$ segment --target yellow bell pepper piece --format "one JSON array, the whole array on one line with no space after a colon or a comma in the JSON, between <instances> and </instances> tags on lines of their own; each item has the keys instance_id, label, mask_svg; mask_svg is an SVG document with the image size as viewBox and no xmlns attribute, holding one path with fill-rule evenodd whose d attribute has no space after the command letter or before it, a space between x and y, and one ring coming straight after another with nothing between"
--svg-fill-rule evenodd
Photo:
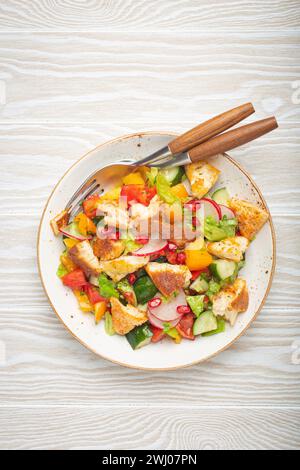
<instances>
[{"instance_id":1,"label":"yellow bell pepper piece","mask_svg":"<svg viewBox=\"0 0 300 470\"><path fill-rule=\"evenodd\" d=\"M101 320L107 310L107 305L106 301L101 301L99 302L98 302L94 305L95 319L96 324Z\"/></svg>"},{"instance_id":2,"label":"yellow bell pepper piece","mask_svg":"<svg viewBox=\"0 0 300 470\"><path fill-rule=\"evenodd\" d=\"M180 183L170 188L172 194L182 200L184 200L188 197L188 193L184 185L185 184Z\"/></svg>"},{"instance_id":3,"label":"yellow bell pepper piece","mask_svg":"<svg viewBox=\"0 0 300 470\"><path fill-rule=\"evenodd\" d=\"M64 240L63 238L63 241L67 249L71 249L74 246L80 242L80 240L77 240L69 238L65 238Z\"/></svg>"},{"instance_id":4,"label":"yellow bell pepper piece","mask_svg":"<svg viewBox=\"0 0 300 470\"><path fill-rule=\"evenodd\" d=\"M76 216L74 220L78 225L78 229L80 233L84 236L97 233L96 232L96 227L92 220L88 217L82 212Z\"/></svg>"},{"instance_id":5,"label":"yellow bell pepper piece","mask_svg":"<svg viewBox=\"0 0 300 470\"><path fill-rule=\"evenodd\" d=\"M177 330L176 328L172 328L167 331L167 335L171 337L177 345L178 344L181 342L182 338L180 334Z\"/></svg>"},{"instance_id":6,"label":"yellow bell pepper piece","mask_svg":"<svg viewBox=\"0 0 300 470\"><path fill-rule=\"evenodd\" d=\"M66 269L69 273L70 272L74 271L77 267L76 265L66 253L62 253L60 257L60 261Z\"/></svg>"},{"instance_id":7,"label":"yellow bell pepper piece","mask_svg":"<svg viewBox=\"0 0 300 470\"><path fill-rule=\"evenodd\" d=\"M100 196L99 200L100 202L109 201L118 201L120 196L121 188L120 186L119 186L112 189Z\"/></svg>"},{"instance_id":8,"label":"yellow bell pepper piece","mask_svg":"<svg viewBox=\"0 0 300 470\"><path fill-rule=\"evenodd\" d=\"M150 171L149 167L145 166L141 166L140 168L139 166L139 171L145 182L146 182L147 178L147 173L151 172Z\"/></svg>"},{"instance_id":9,"label":"yellow bell pepper piece","mask_svg":"<svg viewBox=\"0 0 300 470\"><path fill-rule=\"evenodd\" d=\"M194 271L203 269L207 267L212 263L213 259L211 255L205 250L207 249L197 250L193 250L185 249L186 260L186 264L190 271Z\"/></svg>"},{"instance_id":10,"label":"yellow bell pepper piece","mask_svg":"<svg viewBox=\"0 0 300 470\"><path fill-rule=\"evenodd\" d=\"M74 290L73 292L77 299L79 307L83 312L91 312L93 311L93 307L85 293L79 290Z\"/></svg>"},{"instance_id":11,"label":"yellow bell pepper piece","mask_svg":"<svg viewBox=\"0 0 300 470\"><path fill-rule=\"evenodd\" d=\"M135 172L131 173L126 176L122 179L124 185L128 185L135 184L133 185L140 184L145 185L145 182L140 172L138 171Z\"/></svg>"}]
</instances>

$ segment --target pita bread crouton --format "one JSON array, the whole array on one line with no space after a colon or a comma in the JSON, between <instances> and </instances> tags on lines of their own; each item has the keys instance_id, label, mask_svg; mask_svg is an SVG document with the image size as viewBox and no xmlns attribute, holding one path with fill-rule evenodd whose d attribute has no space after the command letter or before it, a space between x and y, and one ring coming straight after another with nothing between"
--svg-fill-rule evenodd
<instances>
[{"instance_id":1,"label":"pita bread crouton","mask_svg":"<svg viewBox=\"0 0 300 470\"><path fill-rule=\"evenodd\" d=\"M50 221L50 225L52 229L55 236L58 236L60 232L60 229L68 224L69 217L69 213L65 210L64 210L55 217Z\"/></svg>"},{"instance_id":2,"label":"pita bread crouton","mask_svg":"<svg viewBox=\"0 0 300 470\"><path fill-rule=\"evenodd\" d=\"M165 296L168 297L177 292L181 289L187 286L190 279L192 275L187 266L183 265L173 265L166 263L151 262L145 267L146 271L159 291Z\"/></svg>"},{"instance_id":3,"label":"pita bread crouton","mask_svg":"<svg viewBox=\"0 0 300 470\"><path fill-rule=\"evenodd\" d=\"M220 173L220 171L205 161L197 161L199 162L188 164L185 168L186 174L190 182L193 196L201 198L213 187L217 180Z\"/></svg>"},{"instance_id":4,"label":"pita bread crouton","mask_svg":"<svg viewBox=\"0 0 300 470\"><path fill-rule=\"evenodd\" d=\"M81 268L88 277L92 275L93 276L97 276L101 271L100 265L99 261L95 255L94 256L93 250L88 240L85 240L79 243L78 243L69 250L68 253L69 256L75 264Z\"/></svg>"},{"instance_id":5,"label":"pita bread crouton","mask_svg":"<svg viewBox=\"0 0 300 470\"><path fill-rule=\"evenodd\" d=\"M230 237L222 240L218 242L211 242L207 243L207 251L211 254L219 258L232 260L233 261L238 262L243 259L243 255L249 245L249 241L247 238L240 236L236 236L234 237Z\"/></svg>"},{"instance_id":6,"label":"pita bread crouton","mask_svg":"<svg viewBox=\"0 0 300 470\"><path fill-rule=\"evenodd\" d=\"M230 207L235 213L238 221L240 233L248 239L252 240L256 233L261 229L268 219L269 215L267 211L259 207L258 207L247 201L236 199L238 198L232 198L229 203Z\"/></svg>"},{"instance_id":7,"label":"pita bread crouton","mask_svg":"<svg viewBox=\"0 0 300 470\"><path fill-rule=\"evenodd\" d=\"M117 333L121 335L125 335L134 328L144 323L148 320L146 313L131 305L124 306L116 297L110 298L112 319L114 328Z\"/></svg>"},{"instance_id":8,"label":"pita bread crouton","mask_svg":"<svg viewBox=\"0 0 300 470\"><path fill-rule=\"evenodd\" d=\"M106 238L97 238L94 242L92 246L94 254L102 261L112 260L121 256L125 249L125 244L124 240L113 240Z\"/></svg>"},{"instance_id":9,"label":"pita bread crouton","mask_svg":"<svg viewBox=\"0 0 300 470\"><path fill-rule=\"evenodd\" d=\"M122 256L114 260L106 261L101 261L100 264L101 270L107 274L114 282L118 282L127 275L134 272L143 267L149 262L149 256L137 256L130 255L126 256Z\"/></svg>"},{"instance_id":10,"label":"pita bread crouton","mask_svg":"<svg viewBox=\"0 0 300 470\"><path fill-rule=\"evenodd\" d=\"M238 314L246 311L248 307L249 299L246 281L240 278L237 278L232 285L228 286L213 296L212 301L213 305L212 308L214 315L222 317L229 321L232 326L235 324Z\"/></svg>"}]
</instances>

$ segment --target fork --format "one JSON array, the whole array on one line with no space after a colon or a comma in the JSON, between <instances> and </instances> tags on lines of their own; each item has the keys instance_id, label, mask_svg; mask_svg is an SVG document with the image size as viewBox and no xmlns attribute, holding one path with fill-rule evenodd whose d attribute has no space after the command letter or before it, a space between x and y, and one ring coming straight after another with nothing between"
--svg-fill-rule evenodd
<instances>
[{"instance_id":1,"label":"fork","mask_svg":"<svg viewBox=\"0 0 300 470\"><path fill-rule=\"evenodd\" d=\"M171 141L168 145L141 160L136 161L130 160L125 160L117 164L109 165L94 173L83 182L68 202L65 209L69 214L69 218L74 217L81 209L81 202L89 196L98 192L103 181L119 180L128 173L128 168L145 165L163 168L183 165L194 163L203 158L207 158L219 153L223 153L253 140L265 134L278 127L275 117L272 117L254 122L227 132L222 132L244 119L255 111L251 103L247 103L243 105L228 111L205 122Z\"/></svg>"}]
</instances>

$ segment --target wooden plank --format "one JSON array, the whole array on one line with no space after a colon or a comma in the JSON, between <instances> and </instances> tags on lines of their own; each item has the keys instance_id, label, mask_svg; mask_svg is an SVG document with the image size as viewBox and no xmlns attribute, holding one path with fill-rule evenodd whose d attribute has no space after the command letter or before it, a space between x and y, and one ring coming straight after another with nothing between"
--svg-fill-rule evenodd
<instances>
[{"instance_id":1,"label":"wooden plank","mask_svg":"<svg viewBox=\"0 0 300 470\"><path fill-rule=\"evenodd\" d=\"M246 29L263 30L295 27L299 26L299 5L297 0L289 0L255 1L239 0L239 2L222 0L200 0L185 0L181 1L167 0L114 0L110 2L93 2L85 3L77 2L59 3L46 0L34 0L29 3L18 0L7 0L1 4L0 13L1 30L15 30L25 31L38 30L78 30L82 31L123 30L141 30L190 30L202 28L213 28L217 31L226 28L242 31Z\"/></svg>"},{"instance_id":2,"label":"wooden plank","mask_svg":"<svg viewBox=\"0 0 300 470\"><path fill-rule=\"evenodd\" d=\"M168 124L187 121L196 122L247 101L254 100L258 116L275 113L281 121L300 119L300 114L295 87L300 77L299 52L299 36L298 32L233 33L162 33L124 33L35 33L0 33L1 78L6 84L6 105L1 106L0 121L49 122L81 121L85 123L103 121L109 123L136 121L140 125L146 121L156 122L159 108L159 119Z\"/></svg>"},{"instance_id":3,"label":"wooden plank","mask_svg":"<svg viewBox=\"0 0 300 470\"><path fill-rule=\"evenodd\" d=\"M154 408L149 407L125 409L121 408L54 408L9 408L0 410L0 444L3 449L110 449L167 449L186 450L193 449L208 450L231 449L299 449L300 444L299 431L300 410L290 409L194 409L176 407L176 409Z\"/></svg>"}]
</instances>

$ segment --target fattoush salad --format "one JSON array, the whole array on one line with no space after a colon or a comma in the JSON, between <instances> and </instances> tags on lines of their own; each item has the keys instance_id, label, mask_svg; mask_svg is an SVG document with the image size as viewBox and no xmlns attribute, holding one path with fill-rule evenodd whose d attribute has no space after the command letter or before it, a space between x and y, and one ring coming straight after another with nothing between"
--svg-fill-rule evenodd
<instances>
[{"instance_id":1,"label":"fattoush salad","mask_svg":"<svg viewBox=\"0 0 300 470\"><path fill-rule=\"evenodd\" d=\"M118 185L106 192L91 195L82 202L79 212L71 217L67 211L63 211L50 222L55 235L61 235L63 247L57 273L64 286L72 290L82 311L94 315L96 325L103 320L106 333L110 335L116 334L124 336L134 350L149 344L169 339L175 343L223 333L227 323L233 327L239 314L247 311L249 299L246 281L239 274L246 262L246 251L256 234L268 219L268 212L262 208L231 196L226 188L214 188L220 174L219 170L203 160L187 166L160 170L156 168L138 167L120 180Z\"/></svg>"}]
</instances>

